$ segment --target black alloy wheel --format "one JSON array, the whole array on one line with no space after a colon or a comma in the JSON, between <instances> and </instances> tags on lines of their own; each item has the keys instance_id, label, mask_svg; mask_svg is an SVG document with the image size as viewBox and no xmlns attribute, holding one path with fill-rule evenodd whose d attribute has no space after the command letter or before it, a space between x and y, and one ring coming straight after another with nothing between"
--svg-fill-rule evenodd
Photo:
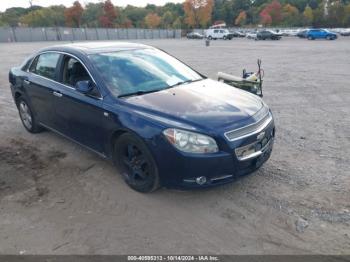
<instances>
[{"instance_id":1,"label":"black alloy wheel","mask_svg":"<svg viewBox=\"0 0 350 262\"><path fill-rule=\"evenodd\" d=\"M117 165L122 173L124 179L129 186L133 189L139 192L145 193L155 191L159 186L159 180L157 167L153 157L147 147L142 140L131 134L125 133L119 137L115 143L115 155L114 159Z\"/></svg>"}]
</instances>

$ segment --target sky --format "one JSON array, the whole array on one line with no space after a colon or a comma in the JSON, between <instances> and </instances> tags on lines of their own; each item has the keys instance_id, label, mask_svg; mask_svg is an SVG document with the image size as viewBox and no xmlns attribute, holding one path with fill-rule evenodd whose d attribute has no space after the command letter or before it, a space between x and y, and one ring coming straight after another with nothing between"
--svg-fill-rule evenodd
<instances>
[{"instance_id":1,"label":"sky","mask_svg":"<svg viewBox=\"0 0 350 262\"><path fill-rule=\"evenodd\" d=\"M125 6L129 4L131 5L138 6L145 6L148 4L163 5L168 2L179 3L181 3L185 1L183 0L112 0L113 4L117 6ZM8 8L13 7L29 7L29 0L0 0L0 11L4 11ZM75 0L33 0L33 5L48 6L53 5L57 5L62 4L66 6L71 6L72 4ZM80 0L80 3L85 4L89 2L93 2L95 3L103 1L104 0Z\"/></svg>"}]
</instances>

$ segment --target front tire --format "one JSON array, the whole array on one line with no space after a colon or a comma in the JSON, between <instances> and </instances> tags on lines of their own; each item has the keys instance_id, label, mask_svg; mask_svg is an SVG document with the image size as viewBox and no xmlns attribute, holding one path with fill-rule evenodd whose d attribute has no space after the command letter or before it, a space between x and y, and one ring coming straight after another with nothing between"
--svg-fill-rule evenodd
<instances>
[{"instance_id":1,"label":"front tire","mask_svg":"<svg viewBox=\"0 0 350 262\"><path fill-rule=\"evenodd\" d=\"M21 98L18 98L16 102L20 117L21 120L23 125L28 132L33 133L38 133L42 131L43 129L38 123L35 116L34 115L32 110L27 102L24 98L20 97Z\"/></svg>"},{"instance_id":2,"label":"front tire","mask_svg":"<svg viewBox=\"0 0 350 262\"><path fill-rule=\"evenodd\" d=\"M159 188L159 181L158 170L155 162L150 152L147 147L142 140L135 136L129 133L125 133L120 136L116 141L114 145L114 161L117 166L120 170L126 183L134 190L143 193L147 193L152 192Z\"/></svg>"}]
</instances>

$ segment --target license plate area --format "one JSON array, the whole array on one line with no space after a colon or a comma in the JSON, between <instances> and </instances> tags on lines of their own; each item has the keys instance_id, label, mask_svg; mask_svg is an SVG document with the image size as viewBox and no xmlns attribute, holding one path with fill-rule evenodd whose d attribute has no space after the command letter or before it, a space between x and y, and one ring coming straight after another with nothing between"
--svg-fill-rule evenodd
<instances>
[{"instance_id":1,"label":"license plate area","mask_svg":"<svg viewBox=\"0 0 350 262\"><path fill-rule=\"evenodd\" d=\"M273 129L269 135L265 134L256 141L252 143L235 149L235 154L239 161L244 161L249 160L260 157L265 154L271 152L274 140L274 131Z\"/></svg>"}]
</instances>

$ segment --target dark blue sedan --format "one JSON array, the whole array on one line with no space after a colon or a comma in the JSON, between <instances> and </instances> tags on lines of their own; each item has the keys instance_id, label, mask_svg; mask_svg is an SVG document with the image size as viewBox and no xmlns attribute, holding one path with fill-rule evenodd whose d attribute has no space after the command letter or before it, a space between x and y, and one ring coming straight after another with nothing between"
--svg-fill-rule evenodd
<instances>
[{"instance_id":1,"label":"dark blue sedan","mask_svg":"<svg viewBox=\"0 0 350 262\"><path fill-rule=\"evenodd\" d=\"M155 48L139 44L125 43L79 43L45 48L29 58L19 67L12 68L9 74L9 79L14 100L18 108L20 117L25 128L32 133L37 133L45 129L54 131L88 148L105 158L111 159L118 167L126 182L132 188L141 192L150 192L161 186L176 188L189 188L213 186L230 182L238 177L252 172L261 166L270 156L274 140L275 130L273 117L267 105L258 97L227 85L207 78L168 54Z\"/></svg>"}]
</instances>

